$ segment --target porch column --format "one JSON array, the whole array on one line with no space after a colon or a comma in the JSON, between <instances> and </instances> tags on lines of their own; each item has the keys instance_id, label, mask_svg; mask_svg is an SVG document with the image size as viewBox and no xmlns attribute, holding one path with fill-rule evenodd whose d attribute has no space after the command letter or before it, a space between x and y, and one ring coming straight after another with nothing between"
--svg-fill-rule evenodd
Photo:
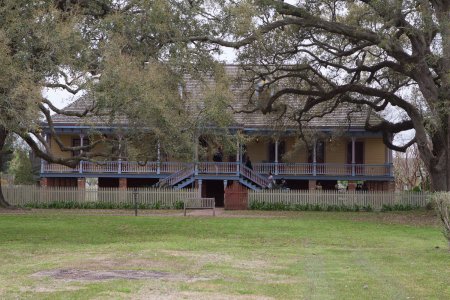
<instances>
[{"instance_id":1,"label":"porch column","mask_svg":"<svg viewBox=\"0 0 450 300\"><path fill-rule=\"evenodd\" d=\"M236 157L236 175L239 175L240 167L240 143L238 139L237 140Z\"/></svg>"},{"instance_id":2,"label":"porch column","mask_svg":"<svg viewBox=\"0 0 450 300\"><path fill-rule=\"evenodd\" d=\"M41 164L40 169L41 167L40 171L41 175L43 172L44 174L45 168L46 161L45 160L41 158L40 160ZM44 139L47 144L47 146L51 147L50 146L50 134L46 133L45 132ZM47 147L44 148L47 149Z\"/></svg>"},{"instance_id":3,"label":"porch column","mask_svg":"<svg viewBox=\"0 0 450 300\"><path fill-rule=\"evenodd\" d=\"M316 180L309 180L308 183L308 189L309 191L316 190Z\"/></svg>"},{"instance_id":4,"label":"porch column","mask_svg":"<svg viewBox=\"0 0 450 300\"><path fill-rule=\"evenodd\" d=\"M223 180L224 186L224 190L227 188L227 184L228 180Z\"/></svg>"},{"instance_id":5,"label":"porch column","mask_svg":"<svg viewBox=\"0 0 450 300\"><path fill-rule=\"evenodd\" d=\"M49 181L47 177L42 177L40 180L40 187L45 188L47 188L49 184Z\"/></svg>"},{"instance_id":6,"label":"porch column","mask_svg":"<svg viewBox=\"0 0 450 300\"><path fill-rule=\"evenodd\" d=\"M122 172L122 135L118 135L119 144L118 147L119 152L118 167L118 174L121 174ZM120 183L120 180L119 178L119 182ZM121 185L119 184L119 186Z\"/></svg>"},{"instance_id":7,"label":"porch column","mask_svg":"<svg viewBox=\"0 0 450 300\"><path fill-rule=\"evenodd\" d=\"M194 140L194 161L197 162L198 162L199 158L198 147L199 141L199 137L196 133Z\"/></svg>"},{"instance_id":8,"label":"porch column","mask_svg":"<svg viewBox=\"0 0 450 300\"><path fill-rule=\"evenodd\" d=\"M279 143L278 139L276 139L275 144L275 162L274 160L275 164L275 175L278 175L279 172L278 167L278 149Z\"/></svg>"},{"instance_id":9,"label":"porch column","mask_svg":"<svg viewBox=\"0 0 450 300\"><path fill-rule=\"evenodd\" d=\"M80 147L83 147L84 145L84 134L80 133L79 135L80 141ZM84 161L80 160L79 165L79 173L83 173L83 162ZM80 150L80 155L84 154L83 153L83 150Z\"/></svg>"},{"instance_id":10,"label":"porch column","mask_svg":"<svg viewBox=\"0 0 450 300\"><path fill-rule=\"evenodd\" d=\"M198 175L198 167L199 155L198 151L199 137L196 133L195 135L194 140L194 169L195 175Z\"/></svg>"},{"instance_id":11,"label":"porch column","mask_svg":"<svg viewBox=\"0 0 450 300\"><path fill-rule=\"evenodd\" d=\"M353 192L356 191L356 187L357 185L356 181L349 181L348 184L347 188L349 192Z\"/></svg>"},{"instance_id":12,"label":"porch column","mask_svg":"<svg viewBox=\"0 0 450 300\"><path fill-rule=\"evenodd\" d=\"M388 148L388 156L389 172L389 176L394 176L394 164L393 166L394 160L392 150L393 149Z\"/></svg>"},{"instance_id":13,"label":"porch column","mask_svg":"<svg viewBox=\"0 0 450 300\"><path fill-rule=\"evenodd\" d=\"M85 189L86 187L86 178L78 178L77 181L77 185L78 189Z\"/></svg>"},{"instance_id":14,"label":"porch column","mask_svg":"<svg viewBox=\"0 0 450 300\"><path fill-rule=\"evenodd\" d=\"M317 164L316 155L316 148L317 142L316 138L314 138L313 143L313 176L316 176L317 174L317 169L316 162Z\"/></svg>"},{"instance_id":15,"label":"porch column","mask_svg":"<svg viewBox=\"0 0 450 300\"><path fill-rule=\"evenodd\" d=\"M200 195L198 195L200 199L202 196L202 179L199 179L198 182L198 194Z\"/></svg>"},{"instance_id":16,"label":"porch column","mask_svg":"<svg viewBox=\"0 0 450 300\"><path fill-rule=\"evenodd\" d=\"M126 190L127 188L127 178L119 178L119 190Z\"/></svg>"},{"instance_id":17,"label":"porch column","mask_svg":"<svg viewBox=\"0 0 450 300\"><path fill-rule=\"evenodd\" d=\"M160 165L161 161L159 160L161 160L160 153L160 142L158 139L157 148L157 174L160 174Z\"/></svg>"},{"instance_id":18,"label":"porch column","mask_svg":"<svg viewBox=\"0 0 450 300\"><path fill-rule=\"evenodd\" d=\"M352 151L351 155L352 155L351 159L353 160L351 160L352 166L352 176L355 176L355 139L356 139L355 137L351 137L351 141Z\"/></svg>"}]
</instances>

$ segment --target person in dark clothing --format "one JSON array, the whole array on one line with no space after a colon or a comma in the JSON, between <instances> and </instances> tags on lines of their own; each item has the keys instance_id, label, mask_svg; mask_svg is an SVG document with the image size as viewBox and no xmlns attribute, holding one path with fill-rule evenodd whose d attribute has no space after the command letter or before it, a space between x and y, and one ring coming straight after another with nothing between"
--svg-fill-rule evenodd
<instances>
[{"instance_id":1,"label":"person in dark clothing","mask_svg":"<svg viewBox=\"0 0 450 300\"><path fill-rule=\"evenodd\" d=\"M251 161L249 156L247 156L246 159L245 166L250 169L253 170L252 162Z\"/></svg>"},{"instance_id":2,"label":"person in dark clothing","mask_svg":"<svg viewBox=\"0 0 450 300\"><path fill-rule=\"evenodd\" d=\"M223 152L221 147L219 147L213 157L213 161L216 162L222 162L223 158Z\"/></svg>"},{"instance_id":3,"label":"person in dark clothing","mask_svg":"<svg viewBox=\"0 0 450 300\"><path fill-rule=\"evenodd\" d=\"M218 147L217 151L216 152L213 157L213 161L215 162L219 162L219 163L223 161L223 152L221 147ZM218 164L213 165L215 166L216 175L218 174L219 168Z\"/></svg>"}]
</instances>

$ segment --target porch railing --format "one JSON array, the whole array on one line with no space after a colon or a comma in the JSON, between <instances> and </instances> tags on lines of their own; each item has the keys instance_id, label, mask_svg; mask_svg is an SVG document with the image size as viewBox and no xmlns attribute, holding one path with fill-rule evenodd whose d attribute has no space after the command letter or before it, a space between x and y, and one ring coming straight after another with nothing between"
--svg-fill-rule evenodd
<instances>
[{"instance_id":1,"label":"porch railing","mask_svg":"<svg viewBox=\"0 0 450 300\"><path fill-rule=\"evenodd\" d=\"M241 171L243 176L248 179L255 183L264 188L267 188L271 182L270 181L269 179L263 176L251 169L245 166L241 166Z\"/></svg>"},{"instance_id":2,"label":"porch railing","mask_svg":"<svg viewBox=\"0 0 450 300\"><path fill-rule=\"evenodd\" d=\"M273 174L283 176L352 176L356 177L361 176L392 176L392 164L348 164L324 163L253 163L253 170L257 173L267 175L271 172ZM81 173L100 174L104 173L147 174L174 174L194 164L195 163L175 162L151 162L141 163L129 161L108 161L96 163L83 161L73 169L59 164L51 164L44 162L41 167L41 173ZM242 173L242 164L235 162L198 162L196 165L196 174L215 175L213 174L229 175Z\"/></svg>"},{"instance_id":3,"label":"porch railing","mask_svg":"<svg viewBox=\"0 0 450 300\"><path fill-rule=\"evenodd\" d=\"M239 164L240 163L232 162L198 162L197 165L197 173L202 174L238 174L239 170L238 168Z\"/></svg>"},{"instance_id":4,"label":"porch railing","mask_svg":"<svg viewBox=\"0 0 450 300\"><path fill-rule=\"evenodd\" d=\"M269 172L276 175L295 175L299 176L303 175L316 176L390 176L392 173L391 169L393 165L387 164L347 164L325 163L254 163L254 169L255 171L262 174L269 174Z\"/></svg>"},{"instance_id":5,"label":"porch railing","mask_svg":"<svg viewBox=\"0 0 450 300\"><path fill-rule=\"evenodd\" d=\"M186 167L186 168L179 171L159 181L158 186L161 187L165 187L172 186L194 175L194 165L192 164Z\"/></svg>"}]
</instances>

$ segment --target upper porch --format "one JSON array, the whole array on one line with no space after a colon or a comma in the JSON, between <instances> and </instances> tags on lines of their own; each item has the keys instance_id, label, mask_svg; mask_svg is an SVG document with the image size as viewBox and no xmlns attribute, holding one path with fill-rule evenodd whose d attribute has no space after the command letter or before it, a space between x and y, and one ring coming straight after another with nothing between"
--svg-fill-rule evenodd
<instances>
[{"instance_id":1,"label":"upper porch","mask_svg":"<svg viewBox=\"0 0 450 300\"><path fill-rule=\"evenodd\" d=\"M160 178L164 178L185 169L192 168L195 176L208 178L227 177L239 176L244 166L242 162L197 162L193 163L175 162L149 162L143 163L131 161L122 161L118 161L90 162L82 161L74 168L70 168L62 165L52 164L42 161L41 168L41 176L46 177L62 176L75 177L121 177L126 175L137 177ZM254 172L268 176L270 172L276 178L303 179L309 179L313 178L322 179L353 180L388 180L393 178L393 167L391 163L379 164L305 163L284 163L276 162L274 163L253 163L253 170Z\"/></svg>"}]
</instances>

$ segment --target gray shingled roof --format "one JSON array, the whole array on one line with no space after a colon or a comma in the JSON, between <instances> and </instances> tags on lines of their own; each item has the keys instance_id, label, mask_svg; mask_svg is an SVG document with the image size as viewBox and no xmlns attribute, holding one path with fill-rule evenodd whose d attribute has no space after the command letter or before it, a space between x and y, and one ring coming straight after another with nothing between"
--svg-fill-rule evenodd
<instances>
[{"instance_id":1,"label":"gray shingled roof","mask_svg":"<svg viewBox=\"0 0 450 300\"><path fill-rule=\"evenodd\" d=\"M280 113L276 112L263 115L260 111L252 113L233 113L234 125L239 127L252 128L260 128L277 126L296 127L297 123L292 118L294 111L303 105L302 99L294 96L285 96L277 100L278 107L286 106L285 114L280 119ZM311 127L343 127L363 128L366 120L367 111L363 109L356 110L348 105L341 105L331 113L319 118L313 118L306 124ZM231 84L230 89L234 98L231 101L231 105L235 111L250 110L254 109L258 104L256 95L251 96L252 90L250 84L243 79L243 71L237 66L228 64L225 68L226 73L231 79ZM205 104L203 100L205 96L205 89L214 89L216 83L212 77L200 80L186 76L183 94L188 110L195 111L201 109ZM101 117L90 115L81 119L78 117L56 114L51 117L55 126L70 125L91 125L110 124L108 116ZM85 96L83 96L63 109L66 111L75 112L82 112L87 108L93 106L93 101ZM122 117L118 117L113 123L118 124L126 124L126 118ZM317 107L314 113L320 113L323 108ZM378 117L372 116L371 121L375 121Z\"/></svg>"}]
</instances>

